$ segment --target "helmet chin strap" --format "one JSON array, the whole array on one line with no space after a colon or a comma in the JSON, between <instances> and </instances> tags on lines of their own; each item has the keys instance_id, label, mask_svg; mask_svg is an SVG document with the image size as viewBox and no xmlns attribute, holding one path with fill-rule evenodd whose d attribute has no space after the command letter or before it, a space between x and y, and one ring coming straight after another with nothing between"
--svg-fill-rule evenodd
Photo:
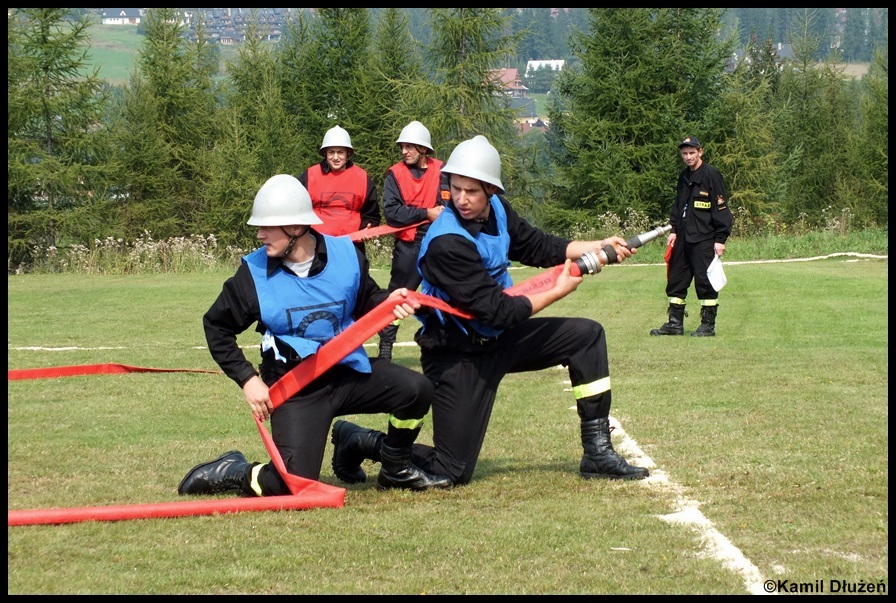
<instances>
[{"instance_id":1,"label":"helmet chin strap","mask_svg":"<svg viewBox=\"0 0 896 603\"><path fill-rule=\"evenodd\" d=\"M296 241L302 237L310 231L310 226L306 225L304 231L300 234L296 235L292 235L286 231L285 227L281 226L281 230L290 237L289 242L284 252L281 257L288 257L294 248Z\"/></svg>"}]
</instances>

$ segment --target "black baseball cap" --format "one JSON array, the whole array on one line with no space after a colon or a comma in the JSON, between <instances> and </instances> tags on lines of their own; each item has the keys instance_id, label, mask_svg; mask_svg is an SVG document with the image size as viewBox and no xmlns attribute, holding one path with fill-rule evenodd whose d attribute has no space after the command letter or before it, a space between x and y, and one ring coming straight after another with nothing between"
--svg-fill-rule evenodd
<instances>
[{"instance_id":1,"label":"black baseball cap","mask_svg":"<svg viewBox=\"0 0 896 603\"><path fill-rule=\"evenodd\" d=\"M684 146L691 146L697 148L703 148L698 138L694 136L687 136L679 143L678 147L680 148Z\"/></svg>"}]
</instances>

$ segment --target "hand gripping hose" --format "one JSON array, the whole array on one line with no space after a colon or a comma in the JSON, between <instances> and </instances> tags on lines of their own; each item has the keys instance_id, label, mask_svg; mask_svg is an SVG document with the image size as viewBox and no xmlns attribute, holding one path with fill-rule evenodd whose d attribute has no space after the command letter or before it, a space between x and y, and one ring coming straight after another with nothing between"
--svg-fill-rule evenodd
<instances>
[{"instance_id":1,"label":"hand gripping hose","mask_svg":"<svg viewBox=\"0 0 896 603\"><path fill-rule=\"evenodd\" d=\"M603 266L617 262L617 255L613 246L605 246L600 252L587 252L580 258L574 261L570 271L573 276L580 276L600 273ZM534 293L548 289L555 283L559 275L564 270L564 265L558 265L507 290L508 294L515 295ZM625 245L630 249L639 247L671 231L671 225L664 225L638 235L627 240Z\"/></svg>"}]
</instances>

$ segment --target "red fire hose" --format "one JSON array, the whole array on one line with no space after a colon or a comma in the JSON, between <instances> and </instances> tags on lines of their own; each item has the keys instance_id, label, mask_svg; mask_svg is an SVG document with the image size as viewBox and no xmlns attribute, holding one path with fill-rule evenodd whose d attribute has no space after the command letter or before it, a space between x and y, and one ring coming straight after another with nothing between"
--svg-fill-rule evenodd
<instances>
[{"instance_id":1,"label":"red fire hose","mask_svg":"<svg viewBox=\"0 0 896 603\"><path fill-rule=\"evenodd\" d=\"M8 526L73 523L87 521L112 521L132 519L175 517L251 511L300 509L344 506L345 489L336 487L288 473L280 455L266 427L253 415L266 449L293 494L288 496L227 499L95 507L63 508L36 510L8 510ZM394 320L395 301L386 300L320 348L317 353L304 361L270 387L270 396L275 408L298 392L315 378L327 370ZM8 380L133 372L159 372L190 371L190 369L153 369L114 364L102 364L40 369L9 370ZM543 291L551 288L564 268L561 264L508 289L507 294L519 295ZM571 271L575 276L598 273L602 266L616 261L616 253L610 246L595 254L587 254L575 262ZM410 291L407 296L409 301L467 318L471 316L433 297ZM665 226L628 240L626 244L633 249L670 231L671 227Z\"/></svg>"},{"instance_id":2,"label":"red fire hose","mask_svg":"<svg viewBox=\"0 0 896 603\"><path fill-rule=\"evenodd\" d=\"M361 230L351 233L347 235L353 242L357 242L384 235L391 234L421 225L422 224L426 223L426 220L420 222L400 227L394 227L387 225L382 225Z\"/></svg>"}]
</instances>

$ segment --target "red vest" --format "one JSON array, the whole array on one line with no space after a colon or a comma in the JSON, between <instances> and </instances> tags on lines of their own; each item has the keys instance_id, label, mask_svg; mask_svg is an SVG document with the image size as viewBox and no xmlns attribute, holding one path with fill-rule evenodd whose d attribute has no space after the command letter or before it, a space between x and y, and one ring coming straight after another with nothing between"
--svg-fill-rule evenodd
<instances>
[{"instance_id":1,"label":"red vest","mask_svg":"<svg viewBox=\"0 0 896 603\"><path fill-rule=\"evenodd\" d=\"M332 170L324 175L320 162L308 168L307 172L308 180L307 188L312 200L313 209L323 223L315 226L316 231L333 236L345 235L360 230L361 222L361 210L367 195L368 174L356 164L338 172Z\"/></svg>"},{"instance_id":2,"label":"red vest","mask_svg":"<svg viewBox=\"0 0 896 603\"><path fill-rule=\"evenodd\" d=\"M440 190L441 168L444 164L441 160L430 157L428 161L428 165L421 178L417 179L402 161L389 168L395 179L401 194L402 198L407 206L419 207L428 209L435 206ZM418 228L414 227L395 233L396 237L402 241L413 242Z\"/></svg>"}]
</instances>

